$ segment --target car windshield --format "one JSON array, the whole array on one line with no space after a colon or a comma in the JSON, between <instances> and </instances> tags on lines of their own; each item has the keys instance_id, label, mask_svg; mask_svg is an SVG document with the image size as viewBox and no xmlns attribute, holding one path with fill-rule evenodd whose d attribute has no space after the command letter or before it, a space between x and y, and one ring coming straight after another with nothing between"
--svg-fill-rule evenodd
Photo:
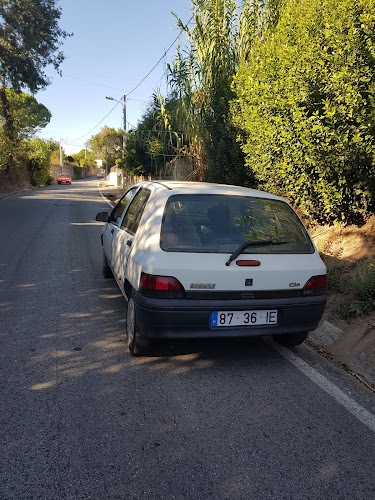
<instances>
[{"instance_id":1,"label":"car windshield","mask_svg":"<svg viewBox=\"0 0 375 500\"><path fill-rule=\"evenodd\" d=\"M69 177L69 174L63 173L59 175L61 176L59 177Z\"/></svg>"},{"instance_id":2,"label":"car windshield","mask_svg":"<svg viewBox=\"0 0 375 500\"><path fill-rule=\"evenodd\" d=\"M246 242L251 242L241 253L262 254L314 253L314 249L310 238L305 228L291 207L284 201L265 198L201 194L203 195L174 195L169 198L164 215L161 236L161 246L163 250L170 251L224 253L233 253Z\"/></svg>"}]
</instances>

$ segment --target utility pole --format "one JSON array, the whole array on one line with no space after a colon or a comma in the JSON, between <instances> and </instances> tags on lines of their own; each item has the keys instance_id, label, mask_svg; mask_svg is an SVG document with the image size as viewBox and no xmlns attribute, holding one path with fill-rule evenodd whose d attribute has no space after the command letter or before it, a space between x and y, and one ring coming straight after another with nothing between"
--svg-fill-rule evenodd
<instances>
[{"instance_id":1,"label":"utility pole","mask_svg":"<svg viewBox=\"0 0 375 500\"><path fill-rule=\"evenodd\" d=\"M126 124L126 95L123 95L123 153L125 153L126 143L126 137L127 133Z\"/></svg>"},{"instance_id":2,"label":"utility pole","mask_svg":"<svg viewBox=\"0 0 375 500\"><path fill-rule=\"evenodd\" d=\"M126 141L126 137L127 133L126 126L127 123L126 118L126 95L123 95L123 103L122 101L123 107L123 153L125 153ZM113 100L119 103L121 102L109 96L106 96L106 99L111 100Z\"/></svg>"},{"instance_id":3,"label":"utility pole","mask_svg":"<svg viewBox=\"0 0 375 500\"><path fill-rule=\"evenodd\" d=\"M61 143L62 139L60 138L59 148L60 160L60 173L64 172L63 171L63 167L62 154L62 148Z\"/></svg>"},{"instance_id":4,"label":"utility pole","mask_svg":"<svg viewBox=\"0 0 375 500\"><path fill-rule=\"evenodd\" d=\"M87 176L87 151L85 146L85 160L84 169L83 169L85 177L84 178L88 177Z\"/></svg>"}]
</instances>

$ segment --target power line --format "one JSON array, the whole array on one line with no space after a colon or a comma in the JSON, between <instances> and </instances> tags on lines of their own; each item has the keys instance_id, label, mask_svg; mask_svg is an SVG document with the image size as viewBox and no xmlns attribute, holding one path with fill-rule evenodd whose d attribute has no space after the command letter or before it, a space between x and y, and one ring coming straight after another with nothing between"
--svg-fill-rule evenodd
<instances>
[{"instance_id":1,"label":"power line","mask_svg":"<svg viewBox=\"0 0 375 500\"><path fill-rule=\"evenodd\" d=\"M123 89L121 89L113 87L95 82L89 80L83 79L79 77L64 73L61 75L67 77L71 78L95 85L100 86L114 90L118 90L122 92L123 92Z\"/></svg>"},{"instance_id":2,"label":"power line","mask_svg":"<svg viewBox=\"0 0 375 500\"><path fill-rule=\"evenodd\" d=\"M167 50L165 50L163 54L158 61L154 66L147 74L131 91L127 93L127 97L137 89L147 78L162 60L176 42L184 30L185 29L181 29L179 33ZM194 16L192 16L189 20L186 26L188 26L192 20Z\"/></svg>"},{"instance_id":3,"label":"power line","mask_svg":"<svg viewBox=\"0 0 375 500\"><path fill-rule=\"evenodd\" d=\"M179 37L181 33L181 31L179 34L172 43L162 56L149 72L147 74L138 84L137 86L133 88L130 92L126 94L128 96L136 90L148 77L158 65L166 55L175 43Z\"/></svg>"},{"instance_id":4,"label":"power line","mask_svg":"<svg viewBox=\"0 0 375 500\"><path fill-rule=\"evenodd\" d=\"M127 97L135 91L148 77L154 70L163 59L176 42L184 30L182 28L179 33L167 50L165 50L163 54L157 62L147 74L131 91L124 95ZM119 103L117 102L116 104L102 120L94 127L88 132L82 136L78 138L73 140L74 141L79 140L91 133L94 130L104 121L115 108ZM193 15L188 22L187 25L190 23L193 18ZM94 83L96 82L91 82L87 80L82 80L90 83ZM110 88L115 89L112 87L107 87ZM115 90L119 90L121 89L117 89ZM102 84L97 84L100 85ZM106 85L101 85L104 86Z\"/></svg>"},{"instance_id":5,"label":"power line","mask_svg":"<svg viewBox=\"0 0 375 500\"><path fill-rule=\"evenodd\" d=\"M119 103L117 101L115 105L99 123L88 132L80 137L75 139L72 139L72 141L77 141L81 139L89 134L99 126L109 115L115 108Z\"/></svg>"}]
</instances>

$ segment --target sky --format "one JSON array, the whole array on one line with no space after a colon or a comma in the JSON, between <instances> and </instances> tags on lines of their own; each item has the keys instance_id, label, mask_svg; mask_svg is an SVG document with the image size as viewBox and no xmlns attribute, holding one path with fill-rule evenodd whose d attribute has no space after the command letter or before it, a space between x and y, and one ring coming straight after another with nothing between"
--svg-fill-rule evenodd
<instances>
[{"instance_id":1,"label":"sky","mask_svg":"<svg viewBox=\"0 0 375 500\"><path fill-rule=\"evenodd\" d=\"M50 123L37 134L41 137L60 141L66 154L73 154L83 149L86 141L99 132L104 125L118 129L123 127L123 95L127 96L126 100L127 128L135 127L146 110L154 92L160 91L166 96L166 63L171 63L176 53L177 41L164 57L163 56L180 32L173 12L186 24L191 17L192 13L190 0L109 0L98 2L91 0L61 0L57 3L63 11L59 23L61 29L74 34L70 37L65 39L61 48L66 58L60 67L62 77L51 67L46 68L46 73L51 81L50 85L35 95L36 99L50 110L52 117ZM164 58L141 85L133 91L160 59ZM112 97L120 102L107 100L106 96Z\"/></svg>"}]
</instances>

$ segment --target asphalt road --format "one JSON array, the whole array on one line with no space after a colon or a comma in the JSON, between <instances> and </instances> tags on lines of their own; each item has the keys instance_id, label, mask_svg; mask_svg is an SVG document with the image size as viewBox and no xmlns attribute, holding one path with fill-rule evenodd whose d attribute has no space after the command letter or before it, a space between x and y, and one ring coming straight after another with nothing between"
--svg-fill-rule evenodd
<instances>
[{"instance_id":1,"label":"asphalt road","mask_svg":"<svg viewBox=\"0 0 375 500\"><path fill-rule=\"evenodd\" d=\"M102 279L101 271L100 224L95 222L96 213L109 207L98 192L97 180L76 181L70 186L52 186L0 199L0 289L1 449L0 500L137 499L375 499L375 397L372 393L305 346L290 350L276 351L272 343L262 341L220 341L162 344L157 356L132 358L125 348L125 303L114 281Z\"/></svg>"}]
</instances>

